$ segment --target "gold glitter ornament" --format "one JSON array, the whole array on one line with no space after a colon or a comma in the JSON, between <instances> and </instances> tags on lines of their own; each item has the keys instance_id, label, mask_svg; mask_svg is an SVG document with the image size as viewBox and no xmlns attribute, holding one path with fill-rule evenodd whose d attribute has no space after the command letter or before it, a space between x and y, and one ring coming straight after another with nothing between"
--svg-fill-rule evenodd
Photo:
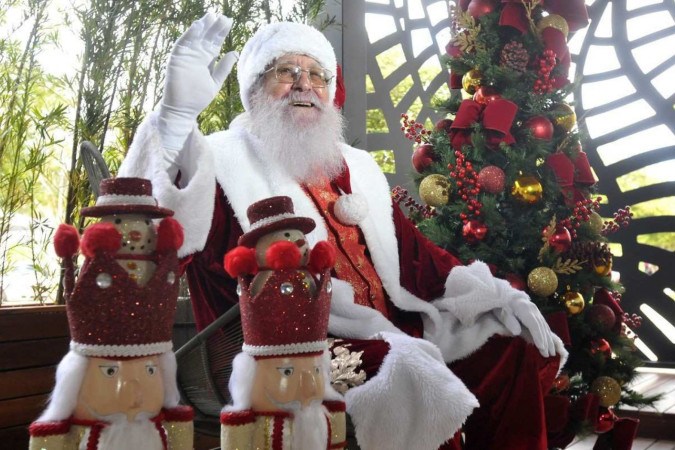
<instances>
[{"instance_id":1,"label":"gold glitter ornament","mask_svg":"<svg viewBox=\"0 0 675 450\"><path fill-rule=\"evenodd\" d=\"M471 95L475 94L476 91L480 86L482 82L482 73L477 69L471 69L463 75L462 80L462 86L465 91Z\"/></svg>"},{"instance_id":2,"label":"gold glitter ornament","mask_svg":"<svg viewBox=\"0 0 675 450\"><path fill-rule=\"evenodd\" d=\"M611 255L603 258L598 258L593 261L593 269L596 274L600 276L607 276L611 274L613 262Z\"/></svg>"},{"instance_id":3,"label":"gold glitter ornament","mask_svg":"<svg viewBox=\"0 0 675 450\"><path fill-rule=\"evenodd\" d=\"M603 226L603 221L602 217L597 213L598 212L592 211L589 217L588 226L595 232L599 234L602 230Z\"/></svg>"},{"instance_id":4,"label":"gold glitter ornament","mask_svg":"<svg viewBox=\"0 0 675 450\"><path fill-rule=\"evenodd\" d=\"M567 132L570 132L576 125L577 121L576 114L573 108L569 105L564 103L560 103L555 106L553 110L556 115L553 120L555 126L561 128Z\"/></svg>"},{"instance_id":5,"label":"gold glitter ornament","mask_svg":"<svg viewBox=\"0 0 675 450\"><path fill-rule=\"evenodd\" d=\"M562 296L562 300L569 314L576 315L582 312L585 306L585 301L582 295L575 291L569 291L565 292Z\"/></svg>"},{"instance_id":6,"label":"gold glitter ornament","mask_svg":"<svg viewBox=\"0 0 675 450\"><path fill-rule=\"evenodd\" d=\"M558 280L557 276L553 270L547 267L538 267L529 272L527 283L530 290L534 293L540 296L545 297L549 296L556 291L558 284Z\"/></svg>"},{"instance_id":7,"label":"gold glitter ornament","mask_svg":"<svg viewBox=\"0 0 675 450\"><path fill-rule=\"evenodd\" d=\"M596 378L591 385L590 391L598 396L600 405L607 408L613 406L619 402L621 398L621 385L614 379L607 376L601 376Z\"/></svg>"},{"instance_id":8,"label":"gold glitter ornament","mask_svg":"<svg viewBox=\"0 0 675 450\"><path fill-rule=\"evenodd\" d=\"M511 192L516 199L527 204L535 204L542 198L543 192L543 187L536 177L529 175L520 175L513 184Z\"/></svg>"},{"instance_id":9,"label":"gold glitter ornament","mask_svg":"<svg viewBox=\"0 0 675 450\"><path fill-rule=\"evenodd\" d=\"M450 185L447 177L439 174L433 174L424 178L420 184L419 193L421 200L426 204L433 207L437 207L445 205L448 203L450 190Z\"/></svg>"},{"instance_id":10,"label":"gold glitter ornament","mask_svg":"<svg viewBox=\"0 0 675 450\"><path fill-rule=\"evenodd\" d=\"M541 35L542 31L546 28L553 28L559 30L564 36L566 40L569 33L569 27L567 22L562 16L555 14L550 14L537 22L537 32Z\"/></svg>"}]
</instances>

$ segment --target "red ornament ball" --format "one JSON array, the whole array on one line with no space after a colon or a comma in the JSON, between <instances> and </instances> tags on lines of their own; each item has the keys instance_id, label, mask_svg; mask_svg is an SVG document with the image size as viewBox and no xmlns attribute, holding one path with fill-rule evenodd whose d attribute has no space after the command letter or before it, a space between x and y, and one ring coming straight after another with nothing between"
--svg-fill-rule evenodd
<instances>
[{"instance_id":1,"label":"red ornament ball","mask_svg":"<svg viewBox=\"0 0 675 450\"><path fill-rule=\"evenodd\" d=\"M543 116L534 116L529 119L523 124L524 127L530 130L534 138L549 141L552 139L554 131L554 127L551 121L547 117Z\"/></svg>"},{"instance_id":2,"label":"red ornament ball","mask_svg":"<svg viewBox=\"0 0 675 450\"><path fill-rule=\"evenodd\" d=\"M605 356L605 358L611 358L612 351L610 345L607 340L603 339L600 339L591 341L590 348L592 354L597 354L599 353Z\"/></svg>"},{"instance_id":3,"label":"red ornament ball","mask_svg":"<svg viewBox=\"0 0 675 450\"><path fill-rule=\"evenodd\" d=\"M571 235L568 229L561 224L557 224L555 228L554 233L549 237L548 242L549 244L556 252L561 253L566 252L570 248L572 241Z\"/></svg>"},{"instance_id":4,"label":"red ornament ball","mask_svg":"<svg viewBox=\"0 0 675 450\"><path fill-rule=\"evenodd\" d=\"M452 124L453 124L453 120L445 118L438 121L435 125L435 130L440 132L443 131L447 133L450 133Z\"/></svg>"},{"instance_id":5,"label":"red ornament ball","mask_svg":"<svg viewBox=\"0 0 675 450\"><path fill-rule=\"evenodd\" d=\"M505 276L505 278L513 288L523 291L527 290L527 284L523 278L517 274L513 273L510 273Z\"/></svg>"},{"instance_id":6,"label":"red ornament ball","mask_svg":"<svg viewBox=\"0 0 675 450\"><path fill-rule=\"evenodd\" d=\"M561 392L566 390L570 387L570 383L571 384L569 375L565 373L561 373L554 381L553 383L553 387L556 391Z\"/></svg>"},{"instance_id":7,"label":"red ornament ball","mask_svg":"<svg viewBox=\"0 0 675 450\"><path fill-rule=\"evenodd\" d=\"M467 10L471 16L475 19L477 19L484 15L491 13L495 10L495 5L494 1L490 0L472 0L468 5Z\"/></svg>"},{"instance_id":8,"label":"red ornament ball","mask_svg":"<svg viewBox=\"0 0 675 450\"><path fill-rule=\"evenodd\" d=\"M610 410L599 415L597 422L595 426L595 433L604 433L609 431L613 429L614 423L616 419L616 415Z\"/></svg>"},{"instance_id":9,"label":"red ornament ball","mask_svg":"<svg viewBox=\"0 0 675 450\"><path fill-rule=\"evenodd\" d=\"M467 242L471 243L475 243L484 239L488 231L487 226L483 223L479 221L474 219L475 220L470 220L465 223L462 229L463 236Z\"/></svg>"},{"instance_id":10,"label":"red ornament ball","mask_svg":"<svg viewBox=\"0 0 675 450\"><path fill-rule=\"evenodd\" d=\"M421 173L427 169L436 159L434 152L433 146L430 144L423 144L415 148L412 157L412 164L415 170L419 173Z\"/></svg>"},{"instance_id":11,"label":"red ornament ball","mask_svg":"<svg viewBox=\"0 0 675 450\"><path fill-rule=\"evenodd\" d=\"M617 318L613 310L607 305L595 303L588 309L585 315L585 319L591 326L595 328L601 333L607 332L615 326Z\"/></svg>"},{"instance_id":12,"label":"red ornament ball","mask_svg":"<svg viewBox=\"0 0 675 450\"><path fill-rule=\"evenodd\" d=\"M497 194L503 191L505 186L505 174L503 170L496 166L486 166L481 169L478 175L478 181L480 184L483 191L493 194Z\"/></svg>"},{"instance_id":13,"label":"red ornament ball","mask_svg":"<svg viewBox=\"0 0 675 450\"><path fill-rule=\"evenodd\" d=\"M476 103L483 105L487 105L491 102L495 100L500 99L501 97L495 88L491 86L480 86L474 94L473 99Z\"/></svg>"}]
</instances>

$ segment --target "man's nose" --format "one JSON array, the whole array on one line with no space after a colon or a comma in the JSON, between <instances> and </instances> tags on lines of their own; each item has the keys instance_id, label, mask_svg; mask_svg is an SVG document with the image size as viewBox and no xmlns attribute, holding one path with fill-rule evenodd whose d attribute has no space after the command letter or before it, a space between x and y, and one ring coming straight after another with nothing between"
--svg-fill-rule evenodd
<instances>
[{"instance_id":1,"label":"man's nose","mask_svg":"<svg viewBox=\"0 0 675 450\"><path fill-rule=\"evenodd\" d=\"M302 396L301 401L302 406L305 407L309 405L313 400L319 399L319 394L318 377L314 372L310 370L305 370L300 375L300 384Z\"/></svg>"},{"instance_id":2,"label":"man's nose","mask_svg":"<svg viewBox=\"0 0 675 450\"><path fill-rule=\"evenodd\" d=\"M312 88L310 79L309 78L309 73L305 71L301 71L299 79L294 83L294 87L299 90L306 91L310 90Z\"/></svg>"}]
</instances>

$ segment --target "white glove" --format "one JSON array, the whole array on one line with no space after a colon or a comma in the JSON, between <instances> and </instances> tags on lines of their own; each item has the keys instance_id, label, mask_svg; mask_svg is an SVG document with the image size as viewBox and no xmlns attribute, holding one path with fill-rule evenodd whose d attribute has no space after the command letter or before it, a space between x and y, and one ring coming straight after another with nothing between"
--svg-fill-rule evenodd
<instances>
[{"instance_id":1,"label":"white glove","mask_svg":"<svg viewBox=\"0 0 675 450\"><path fill-rule=\"evenodd\" d=\"M553 333L538 309L525 293L514 288L506 281L493 276L485 263L477 261L468 266L461 266L453 268L446 281L446 289L444 297L433 302L439 311L448 311L465 326L473 326L476 320L484 313L492 313L505 328L512 334L516 336L523 334L522 326L529 332L533 342L543 356L547 357L556 354L556 349L564 351L561 343L557 345L560 340Z\"/></svg>"},{"instance_id":2,"label":"white glove","mask_svg":"<svg viewBox=\"0 0 675 450\"><path fill-rule=\"evenodd\" d=\"M213 13L208 13L196 22L176 41L168 62L165 79L164 94L159 106L158 117L158 125L163 147L165 148L164 157L169 166L175 163L188 135L192 131L197 117L214 99L231 70L238 57L236 52L229 52L220 61L216 62L223 42L232 27L232 19Z\"/></svg>"}]
</instances>

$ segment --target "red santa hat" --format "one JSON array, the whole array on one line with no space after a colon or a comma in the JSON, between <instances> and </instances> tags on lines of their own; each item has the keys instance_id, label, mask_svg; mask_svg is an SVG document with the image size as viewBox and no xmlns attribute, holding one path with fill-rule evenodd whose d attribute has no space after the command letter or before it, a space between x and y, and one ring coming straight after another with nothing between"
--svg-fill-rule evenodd
<instances>
[{"instance_id":1,"label":"red santa hat","mask_svg":"<svg viewBox=\"0 0 675 450\"><path fill-rule=\"evenodd\" d=\"M287 54L299 54L308 56L314 59L324 68L330 71L333 76L337 76L337 65L335 53L333 47L323 34L314 28L305 24L288 22L281 22L267 25L260 28L245 44L240 54L237 69L238 80L240 87L240 96L245 109L250 110L250 103L251 89L261 75L276 58ZM334 102L337 84L335 79L328 85L329 101Z\"/></svg>"},{"instance_id":2,"label":"red santa hat","mask_svg":"<svg viewBox=\"0 0 675 450\"><path fill-rule=\"evenodd\" d=\"M321 354L327 347L327 337L331 292L332 288L329 270L324 271L316 293L312 296L303 272L291 269L275 270L267 280L262 290L252 297L249 290L251 278L239 278L241 316L244 339L243 352L255 357L274 357L288 355L308 355Z\"/></svg>"},{"instance_id":3,"label":"red santa hat","mask_svg":"<svg viewBox=\"0 0 675 450\"><path fill-rule=\"evenodd\" d=\"M101 180L99 190L100 194L96 202L95 206L83 208L81 212L82 216L99 217L116 214L129 214L134 213L145 214L154 218L165 217L173 215L173 211L168 209L159 207L156 200L152 195L152 185L150 180L139 178L126 178L120 177Z\"/></svg>"}]
</instances>

